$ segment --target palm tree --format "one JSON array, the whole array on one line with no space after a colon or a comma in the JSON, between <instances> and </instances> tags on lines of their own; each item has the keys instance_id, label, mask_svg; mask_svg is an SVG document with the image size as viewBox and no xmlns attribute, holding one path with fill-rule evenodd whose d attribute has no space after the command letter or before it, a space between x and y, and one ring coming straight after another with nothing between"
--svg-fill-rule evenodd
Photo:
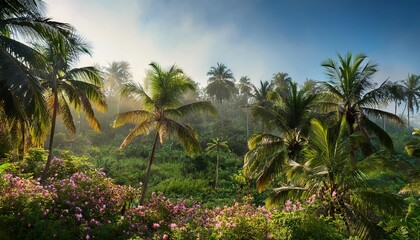
<instances>
[{"instance_id":1,"label":"palm tree","mask_svg":"<svg viewBox=\"0 0 420 240\"><path fill-rule=\"evenodd\" d=\"M377 171L383 171L380 166L384 166L385 159L382 152L378 152L358 161L353 167L350 160L354 136L348 135L348 125L344 116L339 126L326 127L320 120L311 120L311 129L309 135L309 143L304 151L305 161L301 163L291 161L287 169L285 184L274 189L267 204L275 204L290 200L301 200L306 199L315 194L320 203L319 212L334 219L339 214L344 217L349 234L358 236L363 239L383 239L382 233L376 213L387 213L392 215L401 214L404 208L404 200L397 195L380 190L379 186L372 184L376 181L368 176Z\"/></svg>"},{"instance_id":2,"label":"palm tree","mask_svg":"<svg viewBox=\"0 0 420 240\"><path fill-rule=\"evenodd\" d=\"M306 141L305 137L309 126L309 121L313 116L316 95L302 91L298 91L296 83L292 83L288 93L276 91L271 93L269 97L271 104L264 106L254 106L252 110L254 115L267 124L267 132L255 133L248 141L249 150L246 154L244 160L244 169L247 176L257 180L256 182L258 191L261 192L273 181L280 175L283 165L290 160L300 161L301 153Z\"/></svg>"},{"instance_id":3,"label":"palm tree","mask_svg":"<svg viewBox=\"0 0 420 240\"><path fill-rule=\"evenodd\" d=\"M219 176L218 172L219 168L219 162L220 158L219 153L221 151L226 151L230 152L230 150L228 146L228 142L226 141L222 141L218 138L212 139L212 141L213 142L207 143L206 153L207 152L211 153L212 152L216 152L216 173L215 188L219 187L218 186L218 180Z\"/></svg>"},{"instance_id":4,"label":"palm tree","mask_svg":"<svg viewBox=\"0 0 420 240\"><path fill-rule=\"evenodd\" d=\"M282 91L287 91L287 90L290 86L291 81L292 83L292 78L287 74L289 73L279 72L274 74L273 75L272 83L274 84L275 88L279 88Z\"/></svg>"},{"instance_id":5,"label":"palm tree","mask_svg":"<svg viewBox=\"0 0 420 240\"><path fill-rule=\"evenodd\" d=\"M403 85L400 84L400 82L394 82L389 85L389 92L392 100L393 98L394 102L394 114L397 115L398 106L402 105L401 104L401 102L403 102L405 97L404 94L404 89Z\"/></svg>"},{"instance_id":6,"label":"palm tree","mask_svg":"<svg viewBox=\"0 0 420 240\"><path fill-rule=\"evenodd\" d=\"M214 96L221 105L224 100L230 99L232 95L234 95L237 91L234 81L235 80L232 71L223 64L217 63L217 67L211 67L207 74L208 77L209 75L208 84L206 88L206 92L211 96Z\"/></svg>"},{"instance_id":7,"label":"palm tree","mask_svg":"<svg viewBox=\"0 0 420 240\"><path fill-rule=\"evenodd\" d=\"M128 62L124 61L116 62L115 61L111 63L110 62L109 66L105 67L105 72L104 81L106 89L105 92L109 97L118 97L117 102L117 114L119 111L119 107L120 103L119 96L117 96L122 84L132 81L132 75L130 71L130 67Z\"/></svg>"},{"instance_id":8,"label":"palm tree","mask_svg":"<svg viewBox=\"0 0 420 240\"><path fill-rule=\"evenodd\" d=\"M60 35L65 36L73 29L70 25L52 21L44 16L44 2L40 0L27 1L23 0L16 0L12 1L0 1L0 103L2 111L4 111L7 120L10 121L10 126L19 126L22 137L22 143L26 142L25 138L31 127L33 139L39 140L39 131L35 130L45 128L48 123L48 115L42 87L38 80L31 71L35 64L40 64L43 60L41 54L31 47L24 43L24 41L29 42L41 41L46 38L55 35ZM14 39L13 36L19 36L22 41ZM19 138L17 135L13 138Z\"/></svg>"},{"instance_id":9,"label":"palm tree","mask_svg":"<svg viewBox=\"0 0 420 240\"><path fill-rule=\"evenodd\" d=\"M74 34L72 38L60 38L51 39L46 46L38 46L39 51L43 53L48 64L38 73L43 85L46 90L45 94L51 118L51 124L49 144L49 152L47 162L42 175L41 182L44 182L47 176L52 157L53 144L57 114L61 117L65 126L70 133L75 133L76 129L70 107L71 106L78 112L83 112L89 124L94 130L99 131L100 125L94 114L93 105L100 111L105 111L107 107L104 94L101 92L102 80L99 70L93 67L72 68L75 64L81 54L89 54L90 52L85 42L78 36Z\"/></svg>"},{"instance_id":10,"label":"palm tree","mask_svg":"<svg viewBox=\"0 0 420 240\"><path fill-rule=\"evenodd\" d=\"M240 94L241 94L247 97L247 98L251 95L252 87L253 86L249 77L248 76L244 76L239 79L239 81L238 86Z\"/></svg>"},{"instance_id":11,"label":"palm tree","mask_svg":"<svg viewBox=\"0 0 420 240\"><path fill-rule=\"evenodd\" d=\"M414 111L418 112L420 108L420 75L409 74L406 80L403 81L404 95L407 108L407 115L408 127L410 127L410 110L412 114Z\"/></svg>"},{"instance_id":12,"label":"palm tree","mask_svg":"<svg viewBox=\"0 0 420 240\"><path fill-rule=\"evenodd\" d=\"M159 139L162 145L164 138L168 138L173 134L176 136L189 154L200 153L200 146L197 133L190 125L176 121L183 118L188 114L200 112L216 114L214 107L208 102L202 101L181 105L181 101L184 94L190 90L195 90L195 85L191 79L179 68L175 65L171 66L167 71L163 70L157 63L153 62L150 65L152 69L148 71L145 84L148 88L144 89L140 84L132 83L127 83L122 87L121 94L132 98L141 101L139 110L125 112L118 115L114 122L113 127L118 127L126 123L135 123L136 125L125 138L119 148L121 150L130 143L135 136L147 134L155 128L156 132L148 164L146 175L144 179L141 199L139 204L143 204L147 190L149 181L151 174L151 167L154 160L156 147Z\"/></svg>"},{"instance_id":13,"label":"palm tree","mask_svg":"<svg viewBox=\"0 0 420 240\"><path fill-rule=\"evenodd\" d=\"M252 95L254 99L254 105L262 106L268 103L268 96L269 92L273 91L273 86L272 82L260 80L260 84L259 88L252 86L254 91Z\"/></svg>"},{"instance_id":14,"label":"palm tree","mask_svg":"<svg viewBox=\"0 0 420 240\"><path fill-rule=\"evenodd\" d=\"M360 132L364 138L363 143L361 146L363 152L368 155L371 150L371 144L369 138L370 133L376 135L381 144L389 149L393 149L392 139L383 129L368 118L368 115L379 117L383 119L389 119L401 124L403 123L399 117L386 111L381 110L377 108L380 104L389 99L387 86L384 82L376 89L372 79L373 75L377 72L377 65L370 61L366 62L367 56L363 54L358 54L354 56L349 52L344 56L338 54L339 62L329 59L325 60L321 65L325 68L327 76L330 76L330 81L321 83L325 90L324 97L324 101L320 103L326 107L330 115L338 112L339 118L344 115L350 133Z\"/></svg>"}]
</instances>

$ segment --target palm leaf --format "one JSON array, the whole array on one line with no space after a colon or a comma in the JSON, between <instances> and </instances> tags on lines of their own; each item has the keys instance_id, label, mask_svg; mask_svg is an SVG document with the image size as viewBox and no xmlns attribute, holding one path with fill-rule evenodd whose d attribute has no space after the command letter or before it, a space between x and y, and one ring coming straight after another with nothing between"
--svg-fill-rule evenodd
<instances>
[{"instance_id":1,"label":"palm leaf","mask_svg":"<svg viewBox=\"0 0 420 240\"><path fill-rule=\"evenodd\" d=\"M135 111L130 111L118 114L113 123L113 127L116 128L121 126L127 123L140 123L146 121L146 120L151 121L153 120L153 114L147 111L143 110L133 110Z\"/></svg>"},{"instance_id":2,"label":"palm leaf","mask_svg":"<svg viewBox=\"0 0 420 240\"><path fill-rule=\"evenodd\" d=\"M270 194L266 201L266 206L271 207L278 206L279 204L283 204L288 200L298 200L309 196L311 194L309 193L308 193L306 188L299 187L293 186L281 186L283 187L274 188Z\"/></svg>"},{"instance_id":3,"label":"palm leaf","mask_svg":"<svg viewBox=\"0 0 420 240\"><path fill-rule=\"evenodd\" d=\"M155 127L156 123L152 121L147 121L147 120L142 122L137 125L132 129L131 129L129 133L120 145L119 150L121 150L127 146L132 140L135 137L139 135L151 133L149 132Z\"/></svg>"},{"instance_id":4,"label":"palm leaf","mask_svg":"<svg viewBox=\"0 0 420 240\"><path fill-rule=\"evenodd\" d=\"M177 118L177 119L182 118L188 115L188 114L199 113L204 113L209 114L214 116L218 114L214 107L210 102L204 101L198 101L200 102L195 102L181 106L175 109L166 109L165 111L165 115L166 115Z\"/></svg>"},{"instance_id":5,"label":"palm leaf","mask_svg":"<svg viewBox=\"0 0 420 240\"><path fill-rule=\"evenodd\" d=\"M66 101L64 96L61 95L59 98L59 110L60 116L63 121L64 124L71 134L75 134L76 130L71 112L69 106Z\"/></svg>"}]
</instances>

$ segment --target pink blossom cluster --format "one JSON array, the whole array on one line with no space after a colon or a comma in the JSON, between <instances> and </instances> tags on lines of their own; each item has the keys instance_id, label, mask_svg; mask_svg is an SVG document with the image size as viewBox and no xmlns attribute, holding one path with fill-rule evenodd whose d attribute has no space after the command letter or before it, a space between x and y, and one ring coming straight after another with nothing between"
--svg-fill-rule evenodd
<instances>
[{"instance_id":1,"label":"pink blossom cluster","mask_svg":"<svg viewBox=\"0 0 420 240\"><path fill-rule=\"evenodd\" d=\"M180 199L175 201L167 198L161 194L152 193L150 200L144 205L137 205L136 200L140 195L140 190L127 186L120 186L115 184L101 172L82 173L78 172L65 179L54 179L47 185L43 186L37 181L7 174L0 178L0 214L18 218L19 224L18 228L25 228L23 232L28 232L33 228L37 221L47 221L60 222L66 227L79 230L75 238L80 239L89 239L102 238L98 235L102 229L114 229L119 237L124 235L126 239L138 237L146 239L228 239L238 234L249 234L244 236L245 240L257 236L262 239L269 238L267 234L273 215L278 210L255 206L249 201L242 203L237 202L230 206L217 207L213 209L205 209L198 203ZM301 202L293 202L289 200L285 203L284 211L298 211L304 209ZM312 204L316 199L316 195L312 195L305 204Z\"/></svg>"}]
</instances>

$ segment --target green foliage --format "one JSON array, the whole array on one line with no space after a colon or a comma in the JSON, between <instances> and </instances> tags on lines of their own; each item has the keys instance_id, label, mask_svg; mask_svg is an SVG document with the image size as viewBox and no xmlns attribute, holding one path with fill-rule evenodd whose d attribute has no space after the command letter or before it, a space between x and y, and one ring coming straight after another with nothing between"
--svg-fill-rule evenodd
<instances>
[{"instance_id":1,"label":"green foliage","mask_svg":"<svg viewBox=\"0 0 420 240\"><path fill-rule=\"evenodd\" d=\"M277 212L272 215L272 221L270 222L270 226L273 230L271 237L272 239L287 240L291 239L296 240L305 240L309 239L314 240L321 239L330 240L337 239L335 240L347 239L346 228L344 221L342 220L340 216L336 216L335 220L331 218L320 216L318 217L313 208L301 211Z\"/></svg>"}]
</instances>

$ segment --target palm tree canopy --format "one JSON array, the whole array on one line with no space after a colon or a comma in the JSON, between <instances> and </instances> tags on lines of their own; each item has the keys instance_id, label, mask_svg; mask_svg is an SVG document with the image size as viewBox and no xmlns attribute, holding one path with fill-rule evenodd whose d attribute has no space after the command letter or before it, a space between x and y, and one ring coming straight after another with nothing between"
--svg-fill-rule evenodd
<instances>
[{"instance_id":1,"label":"palm tree canopy","mask_svg":"<svg viewBox=\"0 0 420 240\"><path fill-rule=\"evenodd\" d=\"M113 96L117 94L121 86L125 83L131 81L133 76L132 75L130 71L130 67L128 62L124 61L114 62L116 61L113 62L108 64L108 66L104 68L105 72L104 81L106 88L106 93L111 96Z\"/></svg>"},{"instance_id":2,"label":"palm tree canopy","mask_svg":"<svg viewBox=\"0 0 420 240\"><path fill-rule=\"evenodd\" d=\"M274 204L290 199L299 200L307 199L314 194L322 200L321 204L329 204L323 209L328 209L330 217L336 213L344 215L352 234L368 239L379 239L381 234L378 230L372 210L378 213L401 214L404 208L404 202L402 198L396 195L382 191L378 186L371 184L375 181L368 176L376 171L381 172L386 158L382 152L378 152L358 161L355 167L351 166L350 155L352 142L354 138L348 134L348 126L344 116L338 126L327 127L319 120L311 120L311 129L309 135L309 143L304 151L306 161L302 163L291 161L287 167L287 178L284 185L274 189L267 203Z\"/></svg>"},{"instance_id":3,"label":"palm tree canopy","mask_svg":"<svg viewBox=\"0 0 420 240\"><path fill-rule=\"evenodd\" d=\"M272 82L275 87L280 89L281 90L286 90L289 88L291 81L292 83L292 78L287 74L289 73L279 72L274 74L273 75Z\"/></svg>"},{"instance_id":4,"label":"palm tree canopy","mask_svg":"<svg viewBox=\"0 0 420 240\"><path fill-rule=\"evenodd\" d=\"M215 151L217 152L222 151L226 151L230 152L229 146L227 141L222 141L218 138L214 138L210 143L207 143L206 153L207 152L211 152Z\"/></svg>"},{"instance_id":5,"label":"palm tree canopy","mask_svg":"<svg viewBox=\"0 0 420 240\"><path fill-rule=\"evenodd\" d=\"M189 154L200 153L200 147L196 131L190 125L177 122L190 113L200 113L217 114L210 102L200 101L182 105L181 102L183 95L188 91L195 90L195 84L181 69L174 65L167 70L162 69L157 63L152 62L145 81L145 88L137 83L128 83L124 84L121 90L121 94L140 102L140 109L119 114L114 121L113 127L118 127L126 123L133 123L137 125L132 129L119 148L122 149L136 136L143 134L148 134L151 130L156 129L162 144L164 138L168 138L172 135L176 136Z\"/></svg>"},{"instance_id":6,"label":"palm tree canopy","mask_svg":"<svg viewBox=\"0 0 420 240\"><path fill-rule=\"evenodd\" d=\"M403 123L399 117L391 113L378 109L379 105L390 100L388 86L385 82L376 88L372 78L377 71L377 65L370 60L366 62L367 56L363 54L357 54L353 56L350 52L345 55L338 54L338 62L332 59L325 60L322 64L330 81L321 83L324 89L324 99L321 103L330 113L334 112L338 112L340 116L345 116L351 132L357 130L364 134L366 142L369 142L368 137L368 133L372 133L376 135L383 146L392 149L393 147L392 141L388 134L381 128L368 118L369 115L389 119L401 124Z\"/></svg>"},{"instance_id":7,"label":"palm tree canopy","mask_svg":"<svg viewBox=\"0 0 420 240\"><path fill-rule=\"evenodd\" d=\"M254 86L252 86L254 91L253 92L252 96L253 96L255 103L255 104L259 105L263 105L267 103L268 97L268 93L273 90L273 86L272 82L260 80L260 85L258 88Z\"/></svg>"},{"instance_id":8,"label":"palm tree canopy","mask_svg":"<svg viewBox=\"0 0 420 240\"><path fill-rule=\"evenodd\" d=\"M417 111L417 113L420 109L420 75L409 74L407 78L408 79L403 80L403 84L405 100L407 104L407 109L412 112Z\"/></svg>"},{"instance_id":9,"label":"palm tree canopy","mask_svg":"<svg viewBox=\"0 0 420 240\"><path fill-rule=\"evenodd\" d=\"M43 86L47 89L46 96L48 109L52 112L55 96L57 93L59 105L58 113L62 119L65 126L71 133L75 133L76 130L70 108L71 105L77 112L83 112L90 126L97 131L100 129L100 125L94 114L94 107L100 111L106 111L107 107L104 95L101 90L102 84L102 78L99 70L94 67L85 67L75 68L73 67L78 60L81 54L90 54L89 47L82 38L75 34L70 38L60 38L50 39L47 45L43 46L37 44L36 49L44 55L48 65L42 70L37 73Z\"/></svg>"},{"instance_id":10,"label":"palm tree canopy","mask_svg":"<svg viewBox=\"0 0 420 240\"><path fill-rule=\"evenodd\" d=\"M245 76L241 77L238 84L239 90L242 95L246 95L247 96L251 95L252 87L253 86L249 77L248 76Z\"/></svg>"},{"instance_id":11,"label":"palm tree canopy","mask_svg":"<svg viewBox=\"0 0 420 240\"><path fill-rule=\"evenodd\" d=\"M281 91L270 92L269 97L271 104L265 106L254 106L252 110L254 116L266 123L268 132L254 134L248 141L249 150L244 159L244 166L245 174L257 180L257 189L261 192L274 180L278 177L282 170L284 164L290 159L296 161L300 158L305 141L305 134L309 125L309 121L313 115L313 107L316 99L315 95L302 91L298 91L296 83L292 83L288 93ZM269 132L274 132L281 135L278 136Z\"/></svg>"},{"instance_id":12,"label":"palm tree canopy","mask_svg":"<svg viewBox=\"0 0 420 240\"><path fill-rule=\"evenodd\" d=\"M55 36L67 36L73 29L70 25L52 21L44 16L44 2L40 0L28 1L21 0L5 1L0 1L0 103L6 115L9 119L19 119L25 121L30 121L39 128L47 127L48 117L45 100L42 95L43 91L42 87L30 69L36 64L42 63L43 59L42 55L31 47L24 43L15 39L18 35L22 39L27 42L41 41L48 37Z\"/></svg>"},{"instance_id":13,"label":"palm tree canopy","mask_svg":"<svg viewBox=\"0 0 420 240\"><path fill-rule=\"evenodd\" d=\"M235 81L232 71L223 64L217 63L217 67L211 67L207 74L208 77L209 75L208 84L206 88L206 92L211 96L215 96L217 100L222 101L228 99L237 92L234 81Z\"/></svg>"}]
</instances>

